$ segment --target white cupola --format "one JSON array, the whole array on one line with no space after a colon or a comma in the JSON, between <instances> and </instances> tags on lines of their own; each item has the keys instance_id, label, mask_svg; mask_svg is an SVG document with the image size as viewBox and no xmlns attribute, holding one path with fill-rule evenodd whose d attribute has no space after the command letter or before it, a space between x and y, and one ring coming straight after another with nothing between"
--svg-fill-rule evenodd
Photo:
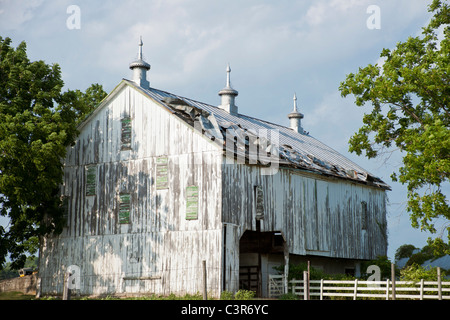
<instances>
[{"instance_id":1,"label":"white cupola","mask_svg":"<svg viewBox=\"0 0 450 320\"><path fill-rule=\"evenodd\" d=\"M149 64L143 60L142 49L143 44L142 39L142 37L140 38L138 56L137 60L130 63L129 68L134 71L133 72L133 76L132 81L134 82L141 87L147 90L150 86L150 82L146 79L147 71L151 68L150 64Z\"/></svg>"},{"instance_id":2,"label":"white cupola","mask_svg":"<svg viewBox=\"0 0 450 320\"><path fill-rule=\"evenodd\" d=\"M299 133L303 133L304 131L302 127L301 126L301 120L304 116L303 114L297 111L297 98L295 92L294 95L294 99L293 97L294 102L294 106L292 112L288 114L288 118L290 119L290 128Z\"/></svg>"},{"instance_id":3,"label":"white cupola","mask_svg":"<svg viewBox=\"0 0 450 320\"><path fill-rule=\"evenodd\" d=\"M238 114L238 108L235 104L235 98L238 94L238 91L234 90L231 86L230 81L230 75L231 69L228 63L226 71L227 71L227 78L226 87L224 88L218 93L221 98L221 105L218 107L226 111L231 114Z\"/></svg>"}]
</instances>

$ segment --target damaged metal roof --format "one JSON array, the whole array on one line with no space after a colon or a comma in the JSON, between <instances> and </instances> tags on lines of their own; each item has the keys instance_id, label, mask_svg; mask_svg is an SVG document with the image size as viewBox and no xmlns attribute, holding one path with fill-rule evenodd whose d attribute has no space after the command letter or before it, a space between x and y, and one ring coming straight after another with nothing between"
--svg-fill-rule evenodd
<instances>
[{"instance_id":1,"label":"damaged metal roof","mask_svg":"<svg viewBox=\"0 0 450 320\"><path fill-rule=\"evenodd\" d=\"M356 164L341 154L306 133L298 133L290 128L252 117L241 114L233 115L218 107L214 106L153 88L143 89L131 81L123 79L129 84L137 88L162 105L166 107L179 117L198 130L202 130L203 134L208 138L223 146L224 150L234 150L234 156L244 157L248 160L251 156L251 151L261 147L270 155L276 155L279 160L279 166L299 169L335 177L342 178L386 189L390 189L389 185ZM267 164L260 155L264 153L259 153L258 164ZM233 146L225 145L231 141L235 141ZM270 157L265 159L270 162Z\"/></svg>"}]
</instances>

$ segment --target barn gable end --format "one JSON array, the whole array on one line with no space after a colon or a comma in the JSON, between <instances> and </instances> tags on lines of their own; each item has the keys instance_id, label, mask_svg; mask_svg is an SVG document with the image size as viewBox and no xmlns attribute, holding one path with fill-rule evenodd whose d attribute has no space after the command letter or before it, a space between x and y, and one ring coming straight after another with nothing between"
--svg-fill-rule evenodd
<instances>
[{"instance_id":1,"label":"barn gable end","mask_svg":"<svg viewBox=\"0 0 450 320\"><path fill-rule=\"evenodd\" d=\"M205 258L213 268L220 268L221 212L221 154L214 144L205 139L166 109L124 82L99 107L80 127L80 134L74 146L69 149L65 164L64 182L61 193L66 197L68 213L67 226L60 236L47 238L41 249L41 286L44 292L49 288L60 293L64 270L71 265L79 266L85 276L82 285L86 294L100 294L150 291L159 292L188 292L199 285L196 279L198 269ZM123 119L131 122L124 128Z\"/></svg>"}]
</instances>

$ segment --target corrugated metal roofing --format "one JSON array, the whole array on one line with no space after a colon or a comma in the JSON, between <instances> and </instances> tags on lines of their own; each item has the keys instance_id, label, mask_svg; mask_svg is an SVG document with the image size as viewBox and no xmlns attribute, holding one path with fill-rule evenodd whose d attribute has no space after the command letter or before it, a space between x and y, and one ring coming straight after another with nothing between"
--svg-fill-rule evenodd
<instances>
[{"instance_id":1,"label":"corrugated metal roofing","mask_svg":"<svg viewBox=\"0 0 450 320\"><path fill-rule=\"evenodd\" d=\"M209 126L202 125L209 138L224 139L217 134L219 130L223 133L226 129L234 135L249 135L267 130L268 137L280 158L279 165L311 171L321 174L335 176L387 189L391 189L386 183L333 149L306 133L299 133L287 127L242 114L234 115L227 112L221 108L153 88L145 89L128 80L123 80L139 89L156 101L179 115L183 114L192 126L195 117L203 122L210 122Z\"/></svg>"}]
</instances>

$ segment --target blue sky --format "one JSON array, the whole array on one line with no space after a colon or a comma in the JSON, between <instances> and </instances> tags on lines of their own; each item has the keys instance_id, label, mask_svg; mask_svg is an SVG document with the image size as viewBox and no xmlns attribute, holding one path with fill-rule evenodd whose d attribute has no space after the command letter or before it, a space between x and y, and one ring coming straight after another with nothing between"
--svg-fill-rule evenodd
<instances>
[{"instance_id":1,"label":"blue sky","mask_svg":"<svg viewBox=\"0 0 450 320\"><path fill-rule=\"evenodd\" d=\"M412 228L405 208L407 187L390 181L389 175L401 165L401 156L395 152L388 158L370 160L348 153L348 139L361 126L363 113L370 111L370 106L359 108L355 106L351 97L343 99L340 95L338 87L348 74L368 65L376 63L383 48L394 48L397 42L419 34L432 16L427 12L428 0L322 0L238 1L178 0L90 1L0 0L0 36L13 38L13 47L26 40L29 59L60 64L66 88L84 90L93 83L100 83L108 93L124 78L132 78L128 64L137 56L139 35L143 38L144 59L152 65L148 75L150 86L214 105L219 105L218 91L225 85L227 62L232 66L231 79L233 87L240 92L236 102L239 107L239 112L288 126L287 114L291 111L295 91L299 109L305 116L301 124L311 135L337 150L390 184L388 211L388 256L393 259L396 248L405 243L421 247L425 245L428 234ZM380 29L368 29L367 21L373 13L367 13L367 8L375 4L380 10ZM71 4L79 7L79 28L70 29L73 11L67 9Z\"/></svg>"}]
</instances>

